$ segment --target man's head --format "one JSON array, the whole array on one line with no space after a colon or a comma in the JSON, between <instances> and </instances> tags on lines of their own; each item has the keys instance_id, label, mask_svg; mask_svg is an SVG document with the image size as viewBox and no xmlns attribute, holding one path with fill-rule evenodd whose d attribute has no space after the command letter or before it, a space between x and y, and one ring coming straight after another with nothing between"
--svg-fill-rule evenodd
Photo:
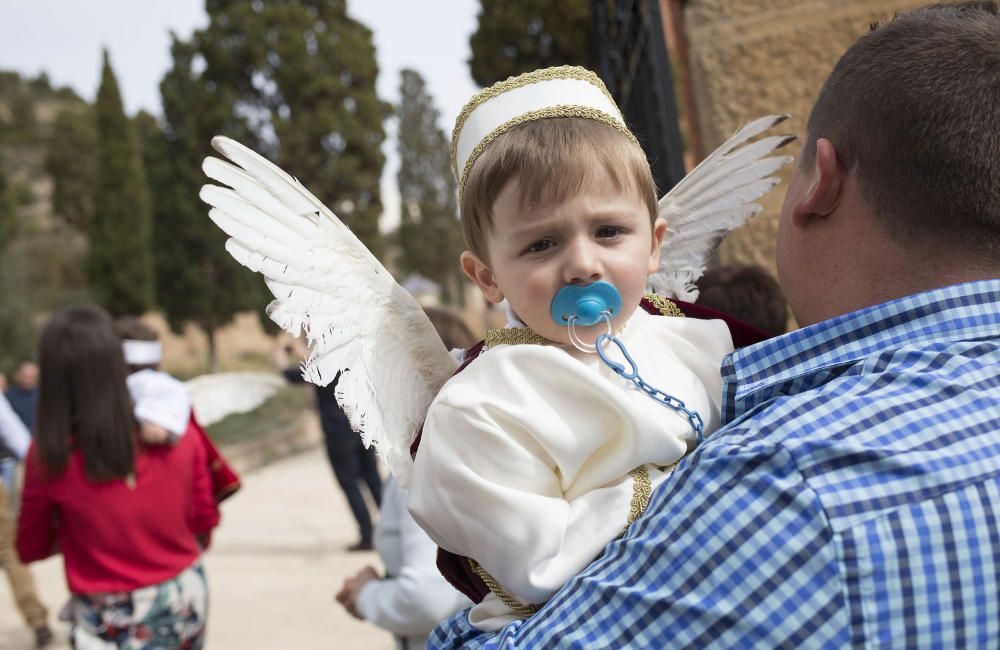
<instances>
[{"instance_id":1,"label":"man's head","mask_svg":"<svg viewBox=\"0 0 1000 650\"><path fill-rule=\"evenodd\" d=\"M820 93L808 123L806 141L786 197L778 238L778 267L782 285L799 322L807 324L883 299L981 277L995 277L1000 265L1000 15L994 2L966 2L928 6L899 16L862 37L841 57ZM855 292L857 305L836 295L838 290ZM883 289L867 286L861 274Z\"/></svg>"},{"instance_id":2,"label":"man's head","mask_svg":"<svg viewBox=\"0 0 1000 650\"><path fill-rule=\"evenodd\" d=\"M20 389L27 391L36 390L38 383L38 379L39 373L38 366L34 361L26 360L20 363L12 375L13 384Z\"/></svg>"},{"instance_id":3,"label":"man's head","mask_svg":"<svg viewBox=\"0 0 1000 650\"><path fill-rule=\"evenodd\" d=\"M454 138L456 171L460 177L462 227L469 249L462 257L462 268L492 303L507 299L516 314L533 330L555 341L568 342L565 328L553 323L548 314L552 299L561 286L607 280L621 292L625 308L617 318L623 323L637 306L648 274L655 269L665 224L656 218L656 190L645 155L622 121L616 106L594 74L577 68L555 68L508 80L476 96L459 119Z\"/></svg>"}]
</instances>

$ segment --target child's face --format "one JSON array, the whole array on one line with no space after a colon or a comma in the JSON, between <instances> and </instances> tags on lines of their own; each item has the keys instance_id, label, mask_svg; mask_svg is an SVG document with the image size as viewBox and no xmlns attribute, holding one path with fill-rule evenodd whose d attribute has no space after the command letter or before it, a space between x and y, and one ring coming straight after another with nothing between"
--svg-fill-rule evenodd
<instances>
[{"instance_id":1,"label":"child's face","mask_svg":"<svg viewBox=\"0 0 1000 650\"><path fill-rule=\"evenodd\" d=\"M488 262L467 251L462 258L463 269L492 303L506 298L519 318L538 334L557 342L569 345L568 329L551 320L550 307L555 294L566 284L585 285L602 280L615 286L622 296L623 308L614 320L615 328L622 326L633 313L643 294L647 276L657 269L660 245L667 224L660 218L651 226L646 206L636 191L619 191L607 176L602 173L588 180L577 194L562 202L531 206L522 205L520 186L517 180L510 181L500 193L493 207L493 226L487 240ZM602 323L577 331L585 341L591 342L608 328Z\"/></svg>"}]
</instances>

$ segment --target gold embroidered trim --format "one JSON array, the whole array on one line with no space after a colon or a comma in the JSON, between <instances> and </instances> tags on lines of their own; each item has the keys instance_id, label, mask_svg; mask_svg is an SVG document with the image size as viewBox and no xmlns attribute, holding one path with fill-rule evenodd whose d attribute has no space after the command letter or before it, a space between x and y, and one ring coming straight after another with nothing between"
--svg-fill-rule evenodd
<instances>
[{"instance_id":1,"label":"gold embroidered trim","mask_svg":"<svg viewBox=\"0 0 1000 650\"><path fill-rule=\"evenodd\" d=\"M622 533L643 514L651 498L652 490L652 486L648 471L645 466L640 466L630 471L629 474L633 479L633 492L628 519Z\"/></svg>"},{"instance_id":2,"label":"gold embroidered trim","mask_svg":"<svg viewBox=\"0 0 1000 650\"><path fill-rule=\"evenodd\" d=\"M598 88L610 101L613 105L618 106L601 79L593 72L577 66L559 66L533 71L515 76L509 77L477 92L462 108L453 129L450 151L453 171L458 177L457 158L458 137L465 122L470 114L479 106L489 100L511 90L542 81L565 79L574 79L589 82Z\"/></svg>"},{"instance_id":3,"label":"gold embroidered trim","mask_svg":"<svg viewBox=\"0 0 1000 650\"><path fill-rule=\"evenodd\" d=\"M573 117L589 119L600 122L612 127L624 134L638 147L640 146L636 138L624 124L600 110L580 105L558 105L524 113L503 123L494 129L483 138L472 151L464 166L459 180L460 198L461 203L465 183L472 166L484 149L495 139L507 131L519 125L533 120L562 117Z\"/></svg>"},{"instance_id":4,"label":"gold embroidered trim","mask_svg":"<svg viewBox=\"0 0 1000 650\"><path fill-rule=\"evenodd\" d=\"M485 343L487 349L499 345L539 344L540 345L553 344L553 342L538 334L529 328L501 328L497 329L491 329L486 332Z\"/></svg>"},{"instance_id":5,"label":"gold embroidered trim","mask_svg":"<svg viewBox=\"0 0 1000 650\"><path fill-rule=\"evenodd\" d=\"M522 604L509 595L483 567L477 562L470 558L466 558L471 569L504 604L518 615L524 617L528 617L535 613L540 609L541 605L533 604Z\"/></svg>"},{"instance_id":6,"label":"gold embroidered trim","mask_svg":"<svg viewBox=\"0 0 1000 650\"><path fill-rule=\"evenodd\" d=\"M657 294L647 293L643 297L649 301L656 308L660 311L661 315L677 317L685 317L683 311L672 301L664 297Z\"/></svg>"}]
</instances>

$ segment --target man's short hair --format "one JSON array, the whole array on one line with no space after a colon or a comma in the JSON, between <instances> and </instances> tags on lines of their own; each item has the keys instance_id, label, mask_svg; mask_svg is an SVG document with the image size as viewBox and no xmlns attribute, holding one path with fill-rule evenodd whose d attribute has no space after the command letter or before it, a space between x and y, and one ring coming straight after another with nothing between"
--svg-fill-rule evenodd
<instances>
[{"instance_id":1,"label":"man's short hair","mask_svg":"<svg viewBox=\"0 0 1000 650\"><path fill-rule=\"evenodd\" d=\"M788 313L786 300L780 286L775 278L760 266L724 265L707 270L697 283L699 294L697 303L735 317L773 336L782 334L787 330Z\"/></svg>"},{"instance_id":2,"label":"man's short hair","mask_svg":"<svg viewBox=\"0 0 1000 650\"><path fill-rule=\"evenodd\" d=\"M563 201L580 189L594 171L603 169L620 191L636 190L650 213L651 223L656 217L656 187L645 154L635 142L617 130L595 120L571 117L561 117L529 121L510 130L493 140L474 163L467 179L460 206L463 232L468 248L483 260L487 259L486 238L493 224L493 206L501 190L512 180L517 179L521 183L522 199L526 204Z\"/></svg>"},{"instance_id":3,"label":"man's short hair","mask_svg":"<svg viewBox=\"0 0 1000 650\"><path fill-rule=\"evenodd\" d=\"M888 23L876 26L847 50L824 85L810 117L800 163L804 169L813 163L817 137L832 140L840 163L856 175L862 193L889 232L901 242L937 242L1000 260L1000 13L993 0L932 5L901 14Z\"/></svg>"}]
</instances>

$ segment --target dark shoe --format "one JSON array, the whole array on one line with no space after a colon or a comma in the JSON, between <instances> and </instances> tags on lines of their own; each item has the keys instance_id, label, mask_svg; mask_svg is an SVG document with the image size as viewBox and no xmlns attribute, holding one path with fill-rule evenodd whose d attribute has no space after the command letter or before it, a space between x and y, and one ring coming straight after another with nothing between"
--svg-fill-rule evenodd
<instances>
[{"instance_id":1,"label":"dark shoe","mask_svg":"<svg viewBox=\"0 0 1000 650\"><path fill-rule=\"evenodd\" d=\"M51 630L47 625L34 630L35 636L35 648L43 648L49 645L53 641L54 637Z\"/></svg>"},{"instance_id":2,"label":"dark shoe","mask_svg":"<svg viewBox=\"0 0 1000 650\"><path fill-rule=\"evenodd\" d=\"M369 551L373 551L373 546L371 541L362 540L348 547L347 550L350 552Z\"/></svg>"}]
</instances>

